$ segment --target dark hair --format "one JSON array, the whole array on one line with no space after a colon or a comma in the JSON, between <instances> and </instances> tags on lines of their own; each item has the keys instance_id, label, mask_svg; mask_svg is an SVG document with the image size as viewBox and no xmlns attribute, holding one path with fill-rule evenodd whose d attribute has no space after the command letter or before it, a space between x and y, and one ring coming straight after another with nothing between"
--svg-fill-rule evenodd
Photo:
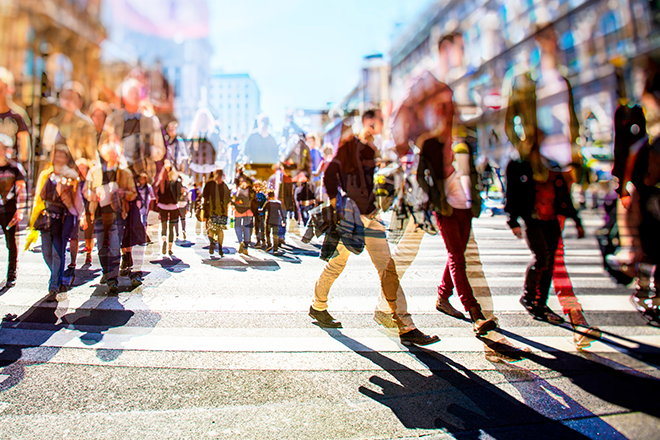
<instances>
[{"instance_id":1,"label":"dark hair","mask_svg":"<svg viewBox=\"0 0 660 440\"><path fill-rule=\"evenodd\" d=\"M222 169L219 169L215 171L215 175L214 177L216 178L225 176L224 175L224 173Z\"/></svg>"},{"instance_id":2,"label":"dark hair","mask_svg":"<svg viewBox=\"0 0 660 440\"><path fill-rule=\"evenodd\" d=\"M373 119L377 117L380 113L380 109L369 109L364 112L362 116L362 122L364 122L366 118L367 119Z\"/></svg>"},{"instance_id":3,"label":"dark hair","mask_svg":"<svg viewBox=\"0 0 660 440\"><path fill-rule=\"evenodd\" d=\"M446 41L452 44L454 44L454 40L457 38L462 38L462 34L461 34L457 32L452 32L440 38L437 44L438 49L440 49L444 42Z\"/></svg>"},{"instance_id":4,"label":"dark hair","mask_svg":"<svg viewBox=\"0 0 660 440\"><path fill-rule=\"evenodd\" d=\"M267 195L267 197L272 198L270 197L274 197L275 193L274 194L274 190L268 190Z\"/></svg>"}]
</instances>

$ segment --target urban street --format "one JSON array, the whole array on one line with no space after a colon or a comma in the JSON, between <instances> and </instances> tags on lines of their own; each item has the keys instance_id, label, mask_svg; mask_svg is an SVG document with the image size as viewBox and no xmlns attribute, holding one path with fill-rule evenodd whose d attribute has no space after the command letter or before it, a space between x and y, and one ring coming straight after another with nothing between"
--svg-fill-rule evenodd
<instances>
[{"instance_id":1,"label":"urban street","mask_svg":"<svg viewBox=\"0 0 660 440\"><path fill-rule=\"evenodd\" d=\"M248 257L236 253L235 235L227 233L224 258L209 258L206 239L196 235L194 222L188 222L188 240L177 240L172 257L161 255L157 245L143 246L144 284L134 290L122 279L119 294L111 297L99 282L100 270L96 255L90 267L79 268L66 302L44 302L48 274L38 250L20 254L18 284L0 296L0 310L4 318L0 332L0 439L222 438L286 439L495 438L654 438L660 428L659 390L660 337L656 328L647 326L628 300L632 290L617 285L604 273L594 231L601 226L600 213L583 213L587 237L578 241L570 223L564 232L566 265L576 295L590 324L603 330L603 338L582 351L575 350L572 327L534 321L518 303L529 252L524 242L513 237L502 216L483 216L474 221L474 235L468 247L468 275L478 300L498 318L500 328L481 340L474 337L470 323L436 312L434 305L447 254L440 236L425 235L419 254L401 281L413 317L421 330L438 335L441 341L424 347L401 346L396 333L377 325L372 318L380 283L366 252L353 257L330 291L329 311L344 324L342 329L322 329L307 314L323 262L318 258L320 242L304 243L289 233L281 256L250 248ZM497 347L508 343L527 350L519 356ZM553 292L548 303L554 311L562 311ZM463 310L454 296L451 303Z\"/></svg>"}]
</instances>

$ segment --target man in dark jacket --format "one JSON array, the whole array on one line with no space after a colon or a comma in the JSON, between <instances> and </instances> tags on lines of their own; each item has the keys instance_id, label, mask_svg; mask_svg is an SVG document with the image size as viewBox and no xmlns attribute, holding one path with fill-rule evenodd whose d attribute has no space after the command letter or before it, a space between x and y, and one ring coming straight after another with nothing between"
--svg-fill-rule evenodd
<instances>
[{"instance_id":1,"label":"man in dark jacket","mask_svg":"<svg viewBox=\"0 0 660 440\"><path fill-rule=\"evenodd\" d=\"M337 154L326 170L323 181L332 206L336 209L339 197L343 206L357 206L359 217L353 213L353 218L361 222L364 228L364 246L378 272L383 293L391 309L393 322L398 326L401 343L405 345L427 345L438 341L439 337L427 335L417 329L410 315L397 312L397 290L402 294L396 269L386 238L385 227L375 203L373 188L376 152L369 146L359 141L353 134L351 127L344 127ZM337 322L327 311L328 294L331 286L344 269L351 252L343 237L338 244L334 256L328 261L315 285L314 300L308 314L321 325L327 327L341 327L341 323Z\"/></svg>"}]
</instances>

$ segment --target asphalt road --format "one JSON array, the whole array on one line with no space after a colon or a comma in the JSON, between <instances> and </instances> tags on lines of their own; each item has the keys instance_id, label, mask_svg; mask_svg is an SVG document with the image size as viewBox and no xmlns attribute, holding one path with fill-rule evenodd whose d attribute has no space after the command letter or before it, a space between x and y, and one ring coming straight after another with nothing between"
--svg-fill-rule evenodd
<instances>
[{"instance_id":1,"label":"asphalt road","mask_svg":"<svg viewBox=\"0 0 660 440\"><path fill-rule=\"evenodd\" d=\"M404 348L396 335L372 321L380 282L367 254L352 257L331 291L330 312L343 322L343 329L325 330L313 325L307 314L315 282L322 269L318 241L307 245L288 235L284 254L276 257L251 248L249 258L236 254L235 234L227 232L224 259L209 259L206 240L195 235L195 224L188 222L188 241L176 241L174 257L162 257L156 244L136 250L146 275L144 285L132 291L124 279L120 295L112 297L99 282L99 264L95 255L92 267L79 267L67 300L57 304L46 301L48 271L38 251L21 253L18 286L1 292L0 314L5 317L0 328L0 439L291 439L490 438L502 439L589 438L658 438L660 409L660 330L645 325L629 302L630 289L615 285L603 271L593 230L601 224L596 214L585 214L588 237L579 241L570 225L566 232L566 264L573 288L590 324L603 330L604 338L579 352L575 347L571 328L533 321L517 302L529 256L525 243L512 237L502 217L483 217L474 221L474 239L469 250L469 277L479 299L499 320L500 330L490 334L488 340L530 349L523 358L502 356L472 334L471 324L434 311L437 288L447 255L441 237L426 236L416 259L401 281L415 322L423 331L439 335L442 341L424 348ZM548 304L561 313L555 294ZM6 261L5 245L0 243L0 261ZM462 309L455 295L451 303Z\"/></svg>"}]
</instances>

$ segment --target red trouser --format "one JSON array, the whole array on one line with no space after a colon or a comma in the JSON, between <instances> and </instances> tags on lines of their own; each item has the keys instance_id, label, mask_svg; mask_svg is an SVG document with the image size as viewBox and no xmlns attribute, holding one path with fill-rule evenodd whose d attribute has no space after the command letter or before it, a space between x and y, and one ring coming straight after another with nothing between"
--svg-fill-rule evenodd
<instances>
[{"instance_id":1,"label":"red trouser","mask_svg":"<svg viewBox=\"0 0 660 440\"><path fill-rule=\"evenodd\" d=\"M459 297L466 311L468 311L474 307L478 307L478 303L473 294L471 286L467 277L465 254L471 231L471 223L473 216L471 210L467 209L454 209L451 216L440 216L439 221L440 231L444 241L448 254L448 258L442 281L438 289L439 297L443 299L449 299L455 286Z\"/></svg>"}]
</instances>

